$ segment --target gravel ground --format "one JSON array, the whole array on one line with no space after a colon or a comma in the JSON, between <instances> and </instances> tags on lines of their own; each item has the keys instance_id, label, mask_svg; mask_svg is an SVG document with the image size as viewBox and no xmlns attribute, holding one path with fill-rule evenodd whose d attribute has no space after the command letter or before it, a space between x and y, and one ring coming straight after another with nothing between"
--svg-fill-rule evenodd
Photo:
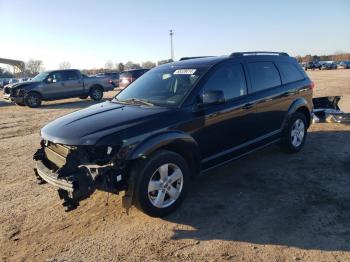
<instances>
[{"instance_id":1,"label":"gravel ground","mask_svg":"<svg viewBox=\"0 0 350 262\"><path fill-rule=\"evenodd\" d=\"M89 100L72 99L46 103L39 110L7 104L0 95L0 183L2 187L0 194L0 261L117 261L121 260L138 261L174 261L185 260L208 261L350 261L350 125L334 124L314 124L311 128L305 148L296 155L282 154L277 146L270 147L230 164L214 170L198 179L192 191L178 212L164 219L150 218L133 208L128 216L122 209L120 196L111 196L106 206L107 194L102 192L96 193L73 212L65 213L54 189L47 185L38 186L33 175L32 156L40 143L39 130L45 124L60 116L92 104ZM316 84L315 96L345 94L342 104L350 113L350 70L331 71L307 71Z\"/></svg>"}]
</instances>

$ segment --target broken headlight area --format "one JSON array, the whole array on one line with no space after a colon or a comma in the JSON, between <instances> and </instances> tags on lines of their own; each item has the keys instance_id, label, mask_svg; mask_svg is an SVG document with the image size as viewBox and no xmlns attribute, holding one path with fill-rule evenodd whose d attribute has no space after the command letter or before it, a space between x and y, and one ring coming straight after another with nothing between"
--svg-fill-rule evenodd
<instances>
[{"instance_id":1,"label":"broken headlight area","mask_svg":"<svg viewBox=\"0 0 350 262\"><path fill-rule=\"evenodd\" d=\"M347 113L343 112L339 106L339 101L341 100L341 96L330 96L328 97L323 97L313 98L314 109L313 112L313 122L316 123L321 123L319 122L328 123L346 123L350 124L350 113Z\"/></svg>"},{"instance_id":2,"label":"broken headlight area","mask_svg":"<svg viewBox=\"0 0 350 262\"><path fill-rule=\"evenodd\" d=\"M92 146L69 146L58 144L43 140L41 143L41 148L34 154L33 158L36 162L35 173L39 183L48 183L58 188L59 197L64 200L63 204L67 211L74 209L79 205L79 201L89 197L95 190L99 190L117 194L121 191L126 189L125 174L125 169L124 162L118 159L117 154L119 150L118 146L111 147L105 146L98 147Z\"/></svg>"}]
</instances>

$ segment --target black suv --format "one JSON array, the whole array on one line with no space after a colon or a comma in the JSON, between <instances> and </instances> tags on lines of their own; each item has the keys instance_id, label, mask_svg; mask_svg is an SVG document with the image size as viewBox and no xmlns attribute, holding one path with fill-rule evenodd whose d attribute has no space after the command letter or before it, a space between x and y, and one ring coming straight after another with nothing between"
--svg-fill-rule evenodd
<instances>
[{"instance_id":1,"label":"black suv","mask_svg":"<svg viewBox=\"0 0 350 262\"><path fill-rule=\"evenodd\" d=\"M229 56L188 59L156 67L139 78L110 101L94 105L85 109L71 113L48 124L41 131L41 148L33 155L36 162L35 172L39 183L47 182L57 187L59 195L68 210L76 208L81 200L91 195L96 189L114 193L125 191L123 198L123 206L129 208L132 204L150 216L164 216L176 209L184 199L193 178L200 173L226 163L248 153L271 144L278 142L284 151L290 153L298 152L303 146L311 118L313 84L295 59L284 53L260 52L248 53L234 53Z\"/></svg>"}]
</instances>

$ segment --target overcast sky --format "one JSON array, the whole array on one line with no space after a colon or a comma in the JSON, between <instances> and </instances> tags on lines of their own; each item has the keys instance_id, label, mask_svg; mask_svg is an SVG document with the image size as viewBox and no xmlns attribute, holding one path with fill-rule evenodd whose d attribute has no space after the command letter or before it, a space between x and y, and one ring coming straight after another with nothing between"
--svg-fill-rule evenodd
<instances>
[{"instance_id":1,"label":"overcast sky","mask_svg":"<svg viewBox=\"0 0 350 262\"><path fill-rule=\"evenodd\" d=\"M0 0L0 57L18 59L26 61L31 58L44 60L45 69L56 69L61 61L69 61L73 68L102 68L110 58L113 62L126 62L130 60L137 62L149 60L155 61L170 58L170 50L169 29L173 29L175 33L174 37L175 57L206 55L224 55L236 51L268 50L285 51L293 55L318 54L332 54L336 52L350 52L350 0L344 0L310 0L306 1L302 0L244 0L240 1L228 0L204 1L177 0L167 1L156 0L138 1L103 1L81 0L39 1Z\"/></svg>"}]
</instances>

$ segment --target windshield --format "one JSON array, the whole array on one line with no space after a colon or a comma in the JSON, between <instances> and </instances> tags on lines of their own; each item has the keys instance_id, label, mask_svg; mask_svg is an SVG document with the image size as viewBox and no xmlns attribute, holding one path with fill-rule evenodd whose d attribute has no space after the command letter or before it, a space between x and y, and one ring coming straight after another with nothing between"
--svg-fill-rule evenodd
<instances>
[{"instance_id":1,"label":"windshield","mask_svg":"<svg viewBox=\"0 0 350 262\"><path fill-rule=\"evenodd\" d=\"M151 103L155 105L166 106L178 106L183 100L188 93L192 90L193 86L197 83L199 78L206 72L207 68L185 68L181 69L168 67L166 68L154 69L144 74L115 97L115 100L120 101L140 100Z\"/></svg>"},{"instance_id":2,"label":"windshield","mask_svg":"<svg viewBox=\"0 0 350 262\"><path fill-rule=\"evenodd\" d=\"M44 80L45 80L49 73L47 72L43 72L37 75L33 78L32 79L31 81L36 82L40 82Z\"/></svg>"}]
</instances>

